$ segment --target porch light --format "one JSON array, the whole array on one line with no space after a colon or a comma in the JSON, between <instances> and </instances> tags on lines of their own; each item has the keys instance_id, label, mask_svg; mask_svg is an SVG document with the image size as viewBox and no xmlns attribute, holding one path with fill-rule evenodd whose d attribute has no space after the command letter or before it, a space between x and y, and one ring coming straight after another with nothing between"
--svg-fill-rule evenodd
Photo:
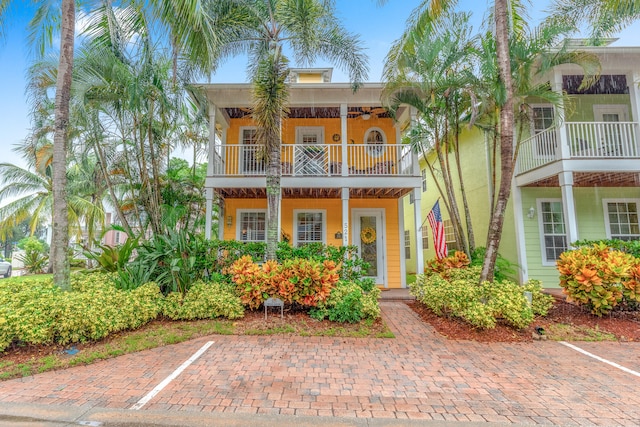
<instances>
[{"instance_id":1,"label":"porch light","mask_svg":"<svg viewBox=\"0 0 640 427\"><path fill-rule=\"evenodd\" d=\"M226 217L226 225L229 227L231 227L233 219L231 215L230 215Z\"/></svg>"},{"instance_id":2,"label":"porch light","mask_svg":"<svg viewBox=\"0 0 640 427\"><path fill-rule=\"evenodd\" d=\"M372 116L368 113L363 113L361 116L362 119L365 120L369 120L371 117Z\"/></svg>"},{"instance_id":3,"label":"porch light","mask_svg":"<svg viewBox=\"0 0 640 427\"><path fill-rule=\"evenodd\" d=\"M339 230L338 232L336 232L334 236L335 236L335 239L342 239L343 235Z\"/></svg>"},{"instance_id":4,"label":"porch light","mask_svg":"<svg viewBox=\"0 0 640 427\"><path fill-rule=\"evenodd\" d=\"M528 211L527 216L529 219L533 219L535 215L535 208L532 206L531 206Z\"/></svg>"}]
</instances>

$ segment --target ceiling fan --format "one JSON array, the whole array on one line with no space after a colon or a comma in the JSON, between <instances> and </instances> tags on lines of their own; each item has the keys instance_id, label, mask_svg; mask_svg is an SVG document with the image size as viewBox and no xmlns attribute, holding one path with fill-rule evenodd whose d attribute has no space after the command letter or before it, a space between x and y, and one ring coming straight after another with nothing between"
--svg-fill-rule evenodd
<instances>
[{"instance_id":1,"label":"ceiling fan","mask_svg":"<svg viewBox=\"0 0 640 427\"><path fill-rule=\"evenodd\" d=\"M360 117L364 120L368 120L372 117L376 117L380 114L386 113L388 111L384 108L380 107L360 107L356 108L346 114L356 117Z\"/></svg>"}]
</instances>

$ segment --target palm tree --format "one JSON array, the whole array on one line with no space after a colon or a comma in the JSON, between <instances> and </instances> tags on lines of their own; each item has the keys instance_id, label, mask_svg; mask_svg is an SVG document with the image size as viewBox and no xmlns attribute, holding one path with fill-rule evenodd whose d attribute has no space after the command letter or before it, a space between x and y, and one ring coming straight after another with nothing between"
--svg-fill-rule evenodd
<instances>
[{"instance_id":1,"label":"palm tree","mask_svg":"<svg viewBox=\"0 0 640 427\"><path fill-rule=\"evenodd\" d=\"M597 43L603 38L621 30L640 18L640 3L636 0L555 0L551 6L549 18L550 22L561 22L571 24L575 29L582 23L586 23L589 25L590 35L593 42Z\"/></svg>"},{"instance_id":2,"label":"palm tree","mask_svg":"<svg viewBox=\"0 0 640 427\"><path fill-rule=\"evenodd\" d=\"M355 91L367 74L366 58L358 38L345 30L339 23L334 10L333 1L323 0L292 1L288 0L221 0L207 3L209 14L212 18L211 27L215 36L210 40L219 59L223 60L232 55L249 54L249 73L253 86L253 117L258 127L258 139L264 148L264 153L267 166L267 259L275 259L278 239L278 217L281 194L280 180L281 176L280 153L280 125L288 114L288 100L287 81L289 61L284 51L285 46L291 49L294 60L302 65L311 63L318 57L331 61L347 71Z\"/></svg>"},{"instance_id":3,"label":"palm tree","mask_svg":"<svg viewBox=\"0 0 640 427\"><path fill-rule=\"evenodd\" d=\"M419 112L419 119L409 135L411 143L416 150L423 153L426 163L451 219L456 239L463 251L470 255L476 246L460 163L459 137L463 124L460 119L465 111L472 111L475 107L475 88L477 81L472 69L475 53L475 38L470 37L469 14L456 13L446 17L443 25L410 31L394 44L388 55L384 73L386 82L384 97L393 111L402 104L413 106ZM450 154L454 156L466 221L466 234L463 226L454 187ZM429 153L435 153L435 163L431 162Z\"/></svg>"}]
</instances>

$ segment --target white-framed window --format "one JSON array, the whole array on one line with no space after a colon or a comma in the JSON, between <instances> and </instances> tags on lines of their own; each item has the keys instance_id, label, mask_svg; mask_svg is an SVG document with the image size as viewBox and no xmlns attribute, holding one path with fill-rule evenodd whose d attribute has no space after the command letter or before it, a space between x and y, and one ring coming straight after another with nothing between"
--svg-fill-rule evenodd
<instances>
[{"instance_id":1,"label":"white-framed window","mask_svg":"<svg viewBox=\"0 0 640 427\"><path fill-rule=\"evenodd\" d=\"M236 232L238 241L249 242L261 242L266 241L266 210L238 210L237 230Z\"/></svg>"},{"instance_id":2,"label":"white-framed window","mask_svg":"<svg viewBox=\"0 0 640 427\"><path fill-rule=\"evenodd\" d=\"M257 142L257 127L248 127L242 126L240 129L240 139L239 144L241 145L240 168L240 172L244 174L262 174L265 170L265 163L261 152L261 148Z\"/></svg>"},{"instance_id":3,"label":"white-framed window","mask_svg":"<svg viewBox=\"0 0 640 427\"><path fill-rule=\"evenodd\" d=\"M294 237L293 246L302 246L311 243L326 243L326 210L294 210Z\"/></svg>"},{"instance_id":4,"label":"white-framed window","mask_svg":"<svg viewBox=\"0 0 640 427\"><path fill-rule=\"evenodd\" d=\"M422 248L424 249L428 249L429 247L429 238L428 229L429 227L425 225L424 224L421 228L422 238Z\"/></svg>"},{"instance_id":5,"label":"white-framed window","mask_svg":"<svg viewBox=\"0 0 640 427\"><path fill-rule=\"evenodd\" d=\"M603 199L604 214L607 236L609 239L632 240L640 239L640 228L639 217L640 199Z\"/></svg>"},{"instance_id":6,"label":"white-framed window","mask_svg":"<svg viewBox=\"0 0 640 427\"><path fill-rule=\"evenodd\" d=\"M404 240L405 258L410 260L411 256L411 247L410 230L405 230L404 233Z\"/></svg>"},{"instance_id":7,"label":"white-framed window","mask_svg":"<svg viewBox=\"0 0 640 427\"><path fill-rule=\"evenodd\" d=\"M115 244L120 244L121 240L120 233L119 231L115 231Z\"/></svg>"},{"instance_id":8,"label":"white-framed window","mask_svg":"<svg viewBox=\"0 0 640 427\"><path fill-rule=\"evenodd\" d=\"M541 242L542 258L542 264L548 266L554 265L559 256L568 249L568 243L562 203L561 199L537 199L538 211L538 218Z\"/></svg>"},{"instance_id":9,"label":"white-framed window","mask_svg":"<svg viewBox=\"0 0 640 427\"><path fill-rule=\"evenodd\" d=\"M447 251L458 250L458 244L456 240L455 233L452 221L448 219L444 220L443 219L443 223L445 235L445 240L447 247Z\"/></svg>"},{"instance_id":10,"label":"white-framed window","mask_svg":"<svg viewBox=\"0 0 640 427\"><path fill-rule=\"evenodd\" d=\"M538 135L553 126L554 122L554 107L550 104L532 104L532 110L531 125L533 135ZM535 155L539 157L554 157L557 146L557 141L555 132L549 132L536 139Z\"/></svg>"},{"instance_id":11,"label":"white-framed window","mask_svg":"<svg viewBox=\"0 0 640 427\"><path fill-rule=\"evenodd\" d=\"M386 136L383 130L377 127L373 127L368 129L365 133L364 142L367 147L367 153L372 157L381 157L384 153L384 144L386 144Z\"/></svg>"},{"instance_id":12,"label":"white-framed window","mask_svg":"<svg viewBox=\"0 0 640 427\"><path fill-rule=\"evenodd\" d=\"M296 129L296 143L299 144L310 144L308 145L324 144L324 127L320 126L297 126Z\"/></svg>"},{"instance_id":13,"label":"white-framed window","mask_svg":"<svg viewBox=\"0 0 640 427\"><path fill-rule=\"evenodd\" d=\"M421 171L422 187L422 192L426 192L427 190L427 173L426 169L422 169Z\"/></svg>"}]
</instances>

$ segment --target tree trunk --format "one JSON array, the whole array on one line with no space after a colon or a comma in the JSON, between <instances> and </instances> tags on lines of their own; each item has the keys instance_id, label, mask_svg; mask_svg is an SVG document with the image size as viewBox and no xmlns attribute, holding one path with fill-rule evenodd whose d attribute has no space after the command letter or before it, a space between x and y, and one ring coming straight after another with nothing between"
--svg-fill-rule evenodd
<instances>
[{"instance_id":1,"label":"tree trunk","mask_svg":"<svg viewBox=\"0 0 640 427\"><path fill-rule=\"evenodd\" d=\"M501 169L500 186L497 201L491 219L488 232L485 258L483 263L480 281L493 280L495 265L504 222L504 215L510 194L514 160L513 156L514 140L513 82L512 84L509 48L509 32L507 23L508 15L508 0L495 0L496 47L500 81L504 84L506 95L506 100L500 111L500 147Z\"/></svg>"},{"instance_id":2,"label":"tree trunk","mask_svg":"<svg viewBox=\"0 0 640 427\"><path fill-rule=\"evenodd\" d=\"M52 168L53 166L52 181L53 192L52 239L50 261L53 268L53 279L55 284L65 290L69 289L70 268L67 253L69 242L69 224L66 187L67 183L66 170L66 161L69 115L69 107L71 91L74 49L75 13L75 5L74 0L62 0L62 15L60 55L56 87L55 106L55 124Z\"/></svg>"}]
</instances>

